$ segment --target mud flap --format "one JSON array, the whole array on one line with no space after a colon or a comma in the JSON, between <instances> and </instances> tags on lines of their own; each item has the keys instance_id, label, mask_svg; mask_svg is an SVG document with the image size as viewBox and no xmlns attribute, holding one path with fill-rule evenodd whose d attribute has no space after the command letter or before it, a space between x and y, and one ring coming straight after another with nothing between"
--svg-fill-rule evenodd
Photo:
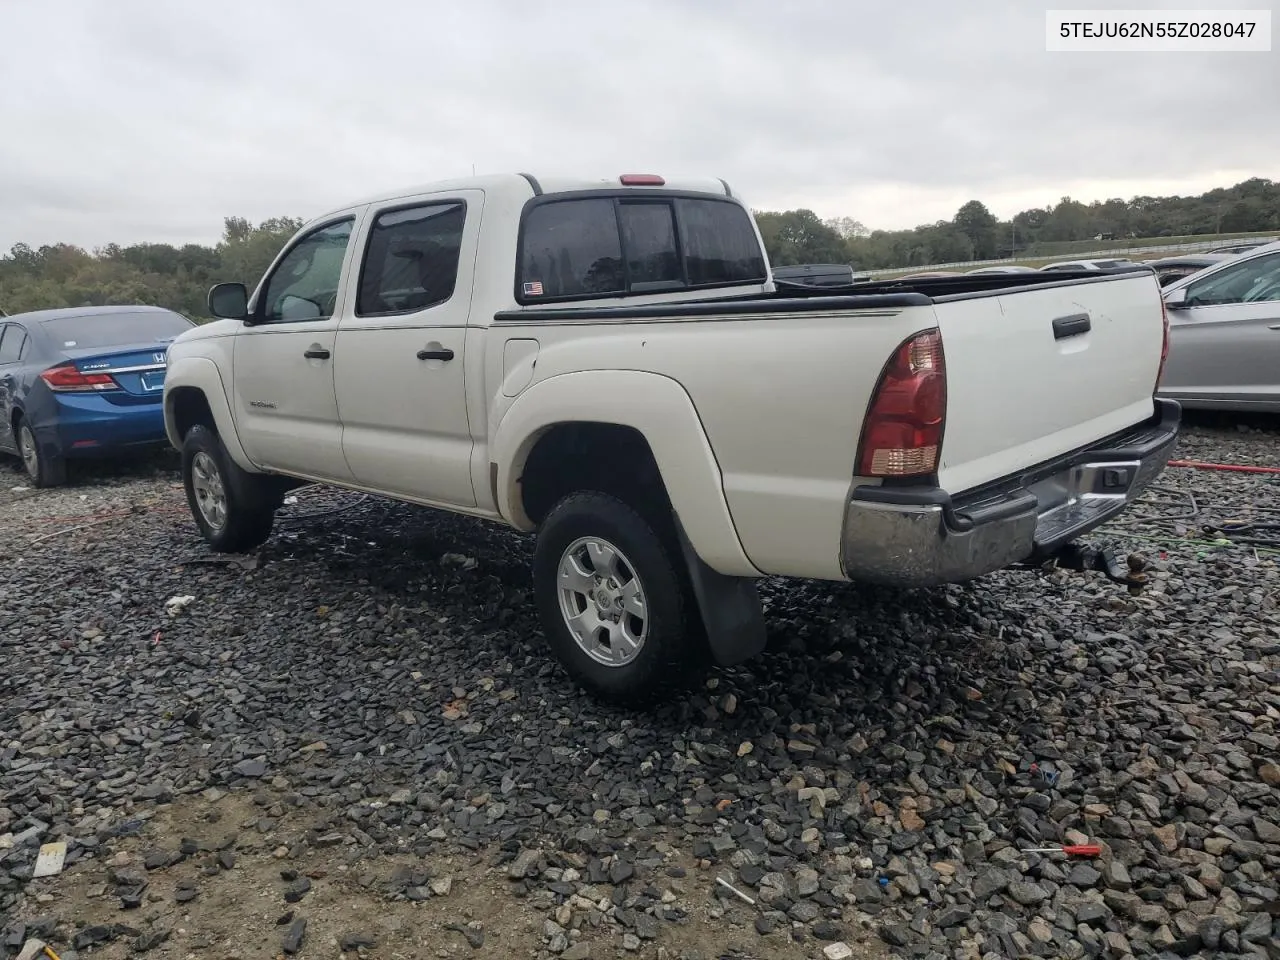
<instances>
[{"instance_id":1,"label":"mud flap","mask_svg":"<svg viewBox=\"0 0 1280 960\"><path fill-rule=\"evenodd\" d=\"M767 639L763 610L754 579L724 575L706 565L696 553L677 516L675 523L678 538L706 632L712 656L717 665L728 666L743 662L764 651Z\"/></svg>"}]
</instances>

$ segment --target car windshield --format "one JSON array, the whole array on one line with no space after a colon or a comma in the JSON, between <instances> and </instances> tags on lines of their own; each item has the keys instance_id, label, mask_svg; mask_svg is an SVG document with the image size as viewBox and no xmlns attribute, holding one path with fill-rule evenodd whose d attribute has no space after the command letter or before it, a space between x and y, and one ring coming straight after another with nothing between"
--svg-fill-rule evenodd
<instances>
[{"instance_id":1,"label":"car windshield","mask_svg":"<svg viewBox=\"0 0 1280 960\"><path fill-rule=\"evenodd\" d=\"M42 322L43 330L56 346L62 349L91 348L168 342L193 326L191 322L179 314L166 312L92 314L55 318Z\"/></svg>"}]
</instances>

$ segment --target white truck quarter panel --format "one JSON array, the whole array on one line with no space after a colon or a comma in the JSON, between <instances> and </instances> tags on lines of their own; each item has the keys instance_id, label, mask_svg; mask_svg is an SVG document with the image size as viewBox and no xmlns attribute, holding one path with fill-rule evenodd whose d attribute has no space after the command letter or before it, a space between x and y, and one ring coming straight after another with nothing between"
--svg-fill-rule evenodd
<instances>
[{"instance_id":1,"label":"white truck quarter panel","mask_svg":"<svg viewBox=\"0 0 1280 960\"><path fill-rule=\"evenodd\" d=\"M738 315L727 309L722 317L681 321L528 325L520 333L536 330L541 344L537 366L537 381L592 366L655 371L680 383L688 393L714 453L733 521L746 553L760 571L815 577L839 577L839 536L844 506L852 479L862 415L885 360L904 338L935 324L931 307L844 312ZM652 430L683 429L680 423L658 420Z\"/></svg>"}]
</instances>

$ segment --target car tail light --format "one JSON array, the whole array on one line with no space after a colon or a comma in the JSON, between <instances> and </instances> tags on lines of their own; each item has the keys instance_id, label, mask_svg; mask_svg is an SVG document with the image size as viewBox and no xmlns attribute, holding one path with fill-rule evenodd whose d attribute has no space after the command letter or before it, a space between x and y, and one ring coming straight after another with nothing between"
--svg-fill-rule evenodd
<instances>
[{"instance_id":1,"label":"car tail light","mask_svg":"<svg viewBox=\"0 0 1280 960\"><path fill-rule=\"evenodd\" d=\"M624 174L619 177L621 185L634 186L665 186L665 179L659 175L647 174Z\"/></svg>"},{"instance_id":2,"label":"car tail light","mask_svg":"<svg viewBox=\"0 0 1280 960\"><path fill-rule=\"evenodd\" d=\"M946 412L946 377L942 338L937 328L918 333L901 344L890 358L881 375L864 421L858 454L857 475L869 477L905 477L931 473L937 468Z\"/></svg>"},{"instance_id":3,"label":"car tail light","mask_svg":"<svg viewBox=\"0 0 1280 960\"><path fill-rule=\"evenodd\" d=\"M1162 319L1162 346L1155 387L1158 391L1162 379L1170 347L1170 323L1166 306L1162 295L1161 299Z\"/></svg>"},{"instance_id":4,"label":"car tail light","mask_svg":"<svg viewBox=\"0 0 1280 960\"><path fill-rule=\"evenodd\" d=\"M49 368L40 374L41 379L53 390L59 392L88 392L118 389L118 385L109 374L93 373L83 373L76 368L74 364L68 363Z\"/></svg>"}]
</instances>

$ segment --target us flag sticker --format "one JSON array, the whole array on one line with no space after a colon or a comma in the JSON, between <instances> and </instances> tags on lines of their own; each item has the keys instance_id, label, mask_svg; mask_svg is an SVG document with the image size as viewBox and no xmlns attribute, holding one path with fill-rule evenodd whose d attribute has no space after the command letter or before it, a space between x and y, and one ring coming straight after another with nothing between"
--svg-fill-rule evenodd
<instances>
[{"instance_id":1,"label":"us flag sticker","mask_svg":"<svg viewBox=\"0 0 1280 960\"><path fill-rule=\"evenodd\" d=\"M543 284L539 281L523 283L523 293L527 296L539 296L543 295Z\"/></svg>"}]
</instances>

